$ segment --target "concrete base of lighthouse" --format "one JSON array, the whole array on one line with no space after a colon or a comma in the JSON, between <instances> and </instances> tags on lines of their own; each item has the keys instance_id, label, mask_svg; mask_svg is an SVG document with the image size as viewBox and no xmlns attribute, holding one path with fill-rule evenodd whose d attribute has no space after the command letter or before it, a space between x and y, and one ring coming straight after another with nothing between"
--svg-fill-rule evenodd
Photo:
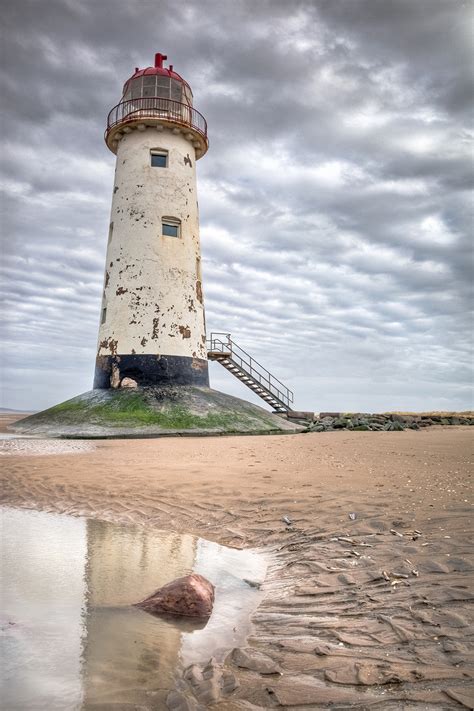
<instances>
[{"instance_id":1,"label":"concrete base of lighthouse","mask_svg":"<svg viewBox=\"0 0 474 711\"><path fill-rule=\"evenodd\" d=\"M131 438L169 436L196 436L229 434L280 434L301 432L303 428L248 402L206 387L165 385L132 388L102 389L92 390L44 411L15 422L9 429L19 434L57 438Z\"/></svg>"}]
</instances>

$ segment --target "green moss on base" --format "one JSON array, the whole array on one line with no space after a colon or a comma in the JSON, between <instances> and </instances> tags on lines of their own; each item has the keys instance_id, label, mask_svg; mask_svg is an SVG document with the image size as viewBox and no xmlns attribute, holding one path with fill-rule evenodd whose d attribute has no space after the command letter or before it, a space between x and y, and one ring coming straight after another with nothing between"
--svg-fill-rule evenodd
<instances>
[{"instance_id":1,"label":"green moss on base","mask_svg":"<svg viewBox=\"0 0 474 711\"><path fill-rule=\"evenodd\" d=\"M190 410L185 404L168 402L160 409L159 405L150 395L143 391L112 391L113 395L106 400L85 400L77 398L61 403L33 417L36 421L58 419L65 424L77 424L86 422L114 427L124 425L128 427L158 426L160 429L171 430L212 429L228 431L248 423L250 418L255 417L255 413L242 411L211 412L201 415ZM262 417L271 425L269 419Z\"/></svg>"}]
</instances>

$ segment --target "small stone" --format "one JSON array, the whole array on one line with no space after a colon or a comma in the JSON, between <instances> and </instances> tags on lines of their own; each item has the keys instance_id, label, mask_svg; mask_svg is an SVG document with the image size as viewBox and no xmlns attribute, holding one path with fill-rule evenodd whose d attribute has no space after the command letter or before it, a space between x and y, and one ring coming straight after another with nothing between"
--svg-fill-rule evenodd
<instances>
[{"instance_id":1,"label":"small stone","mask_svg":"<svg viewBox=\"0 0 474 711\"><path fill-rule=\"evenodd\" d=\"M405 428L404 424L402 422L396 421L392 423L392 431L403 431Z\"/></svg>"},{"instance_id":2,"label":"small stone","mask_svg":"<svg viewBox=\"0 0 474 711\"><path fill-rule=\"evenodd\" d=\"M126 378L123 378L120 384L121 389L122 388L130 388L130 389L139 387L138 386L138 382L133 379L128 377L124 377Z\"/></svg>"},{"instance_id":3,"label":"small stone","mask_svg":"<svg viewBox=\"0 0 474 711\"><path fill-rule=\"evenodd\" d=\"M196 573L174 580L156 591L150 596L134 605L145 611L156 614L165 613L188 617L207 618L211 615L214 601L215 591L214 586L204 577Z\"/></svg>"}]
</instances>

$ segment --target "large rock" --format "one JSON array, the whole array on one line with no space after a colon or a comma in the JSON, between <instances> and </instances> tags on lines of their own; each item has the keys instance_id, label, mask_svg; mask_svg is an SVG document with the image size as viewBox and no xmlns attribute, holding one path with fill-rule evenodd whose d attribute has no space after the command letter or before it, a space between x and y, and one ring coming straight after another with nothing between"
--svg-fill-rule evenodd
<instances>
[{"instance_id":1,"label":"large rock","mask_svg":"<svg viewBox=\"0 0 474 711\"><path fill-rule=\"evenodd\" d=\"M214 601L215 592L213 584L196 572L190 575L178 578L159 589L150 596L134 605L153 614L166 613L188 617L207 618L211 615Z\"/></svg>"}]
</instances>

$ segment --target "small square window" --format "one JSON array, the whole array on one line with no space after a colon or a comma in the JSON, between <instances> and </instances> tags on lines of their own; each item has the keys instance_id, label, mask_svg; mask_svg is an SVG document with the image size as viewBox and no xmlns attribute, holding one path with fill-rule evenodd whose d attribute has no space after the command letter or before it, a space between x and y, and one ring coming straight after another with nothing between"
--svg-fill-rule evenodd
<instances>
[{"instance_id":1,"label":"small square window","mask_svg":"<svg viewBox=\"0 0 474 711\"><path fill-rule=\"evenodd\" d=\"M166 168L168 164L168 156L167 152L151 152L151 167L157 167Z\"/></svg>"},{"instance_id":2,"label":"small square window","mask_svg":"<svg viewBox=\"0 0 474 711\"><path fill-rule=\"evenodd\" d=\"M174 223L162 221L162 233L164 236L179 237L179 223Z\"/></svg>"}]
</instances>

